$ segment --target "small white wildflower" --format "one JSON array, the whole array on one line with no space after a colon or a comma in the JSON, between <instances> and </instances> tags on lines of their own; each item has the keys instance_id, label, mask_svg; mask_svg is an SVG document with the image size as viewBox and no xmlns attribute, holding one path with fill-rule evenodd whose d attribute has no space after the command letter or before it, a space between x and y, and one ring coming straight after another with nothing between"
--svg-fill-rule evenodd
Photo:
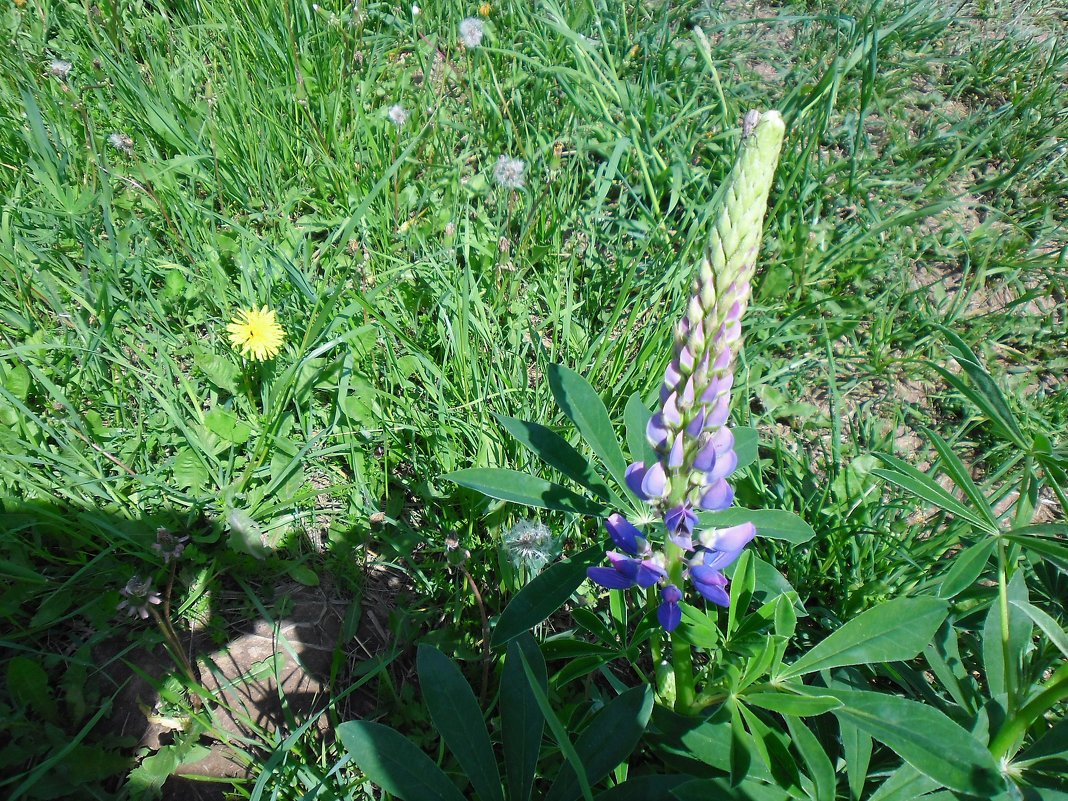
<instances>
[{"instance_id":1,"label":"small white wildflower","mask_svg":"<svg viewBox=\"0 0 1068 801\"><path fill-rule=\"evenodd\" d=\"M446 237L450 238L454 236L456 231L456 226L454 222L451 221L446 224L444 231Z\"/></svg>"},{"instance_id":2,"label":"small white wildflower","mask_svg":"<svg viewBox=\"0 0 1068 801\"><path fill-rule=\"evenodd\" d=\"M124 598L117 607L118 611L125 610L129 616L144 619L149 618L149 605L159 605L162 601L161 596L154 590L151 578L142 580L139 576L134 575L120 592Z\"/></svg>"},{"instance_id":3,"label":"small white wildflower","mask_svg":"<svg viewBox=\"0 0 1068 801\"><path fill-rule=\"evenodd\" d=\"M527 520L521 520L504 533L503 542L506 551L514 564L518 567L524 566L532 572L537 572L549 562L555 555L557 543L548 528L543 523Z\"/></svg>"},{"instance_id":4,"label":"small white wildflower","mask_svg":"<svg viewBox=\"0 0 1068 801\"><path fill-rule=\"evenodd\" d=\"M71 62L61 59L54 59L49 62L48 71L52 76L64 81L68 78L73 66Z\"/></svg>"},{"instance_id":5,"label":"small white wildflower","mask_svg":"<svg viewBox=\"0 0 1068 801\"><path fill-rule=\"evenodd\" d=\"M134 141L128 134L121 132L114 132L108 136L108 142L115 149L127 154L132 154L134 147Z\"/></svg>"},{"instance_id":6,"label":"small white wildflower","mask_svg":"<svg viewBox=\"0 0 1068 801\"><path fill-rule=\"evenodd\" d=\"M411 13L413 17L417 17L421 15L422 9L418 5L414 4L411 7Z\"/></svg>"},{"instance_id":7,"label":"small white wildflower","mask_svg":"<svg viewBox=\"0 0 1068 801\"><path fill-rule=\"evenodd\" d=\"M484 33L484 23L480 19L473 17L468 17L461 21L459 28L460 37L465 47L470 48L476 48L480 46Z\"/></svg>"},{"instance_id":8,"label":"small white wildflower","mask_svg":"<svg viewBox=\"0 0 1068 801\"><path fill-rule=\"evenodd\" d=\"M388 110L388 117L398 128L403 126L407 121L409 117L409 113L401 104L393 104Z\"/></svg>"},{"instance_id":9,"label":"small white wildflower","mask_svg":"<svg viewBox=\"0 0 1068 801\"><path fill-rule=\"evenodd\" d=\"M158 527L156 534L156 542L152 545L152 549L163 558L164 564L168 564L172 561L180 558L189 540L189 536L178 537L165 527Z\"/></svg>"},{"instance_id":10,"label":"small white wildflower","mask_svg":"<svg viewBox=\"0 0 1068 801\"><path fill-rule=\"evenodd\" d=\"M493 176L495 181L503 187L511 189L521 189L524 185L525 161L518 159L514 159L501 154L494 167Z\"/></svg>"}]
</instances>

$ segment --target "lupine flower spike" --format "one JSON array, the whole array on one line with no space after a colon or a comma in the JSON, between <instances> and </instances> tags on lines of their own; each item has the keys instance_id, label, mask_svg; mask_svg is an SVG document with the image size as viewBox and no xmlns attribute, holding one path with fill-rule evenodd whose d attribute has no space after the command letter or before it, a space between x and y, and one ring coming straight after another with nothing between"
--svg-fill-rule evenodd
<instances>
[{"instance_id":1,"label":"lupine flower spike","mask_svg":"<svg viewBox=\"0 0 1068 801\"><path fill-rule=\"evenodd\" d=\"M661 586L658 619L664 630L672 631L680 624L684 583L687 579L700 596L716 605L728 606L727 580L721 571L732 563L757 532L751 523L698 531L698 511L720 511L732 505L734 492L727 480L737 465L733 434L727 425L734 357L741 345L741 320L748 304L767 200L785 129L779 112L748 112L743 121L743 137L736 163L729 177L724 204L711 235L684 315L676 329L674 352L661 385L659 407L650 420L645 434L657 457L652 463L636 462L626 470L627 485L639 499L651 505L662 522L661 536L648 536L617 513L604 522L617 550L607 552L610 567L589 568L588 578L611 589ZM662 551L652 547L659 538Z\"/></svg>"}]
</instances>

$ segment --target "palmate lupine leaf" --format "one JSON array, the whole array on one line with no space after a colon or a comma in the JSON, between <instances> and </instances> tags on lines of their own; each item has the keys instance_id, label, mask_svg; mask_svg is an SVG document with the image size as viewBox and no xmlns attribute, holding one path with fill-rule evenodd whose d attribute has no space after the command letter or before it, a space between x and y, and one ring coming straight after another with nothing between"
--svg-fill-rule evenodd
<instances>
[{"instance_id":1,"label":"palmate lupine leaf","mask_svg":"<svg viewBox=\"0 0 1068 801\"><path fill-rule=\"evenodd\" d=\"M618 504L622 502L618 495L609 488L592 467L588 461L561 436L551 429L534 422L525 421L503 415L493 414L503 428L525 447L563 475L589 490L606 502Z\"/></svg>"},{"instance_id":2,"label":"palmate lupine leaf","mask_svg":"<svg viewBox=\"0 0 1068 801\"><path fill-rule=\"evenodd\" d=\"M535 507L586 515L603 516L607 510L595 501L584 497L561 485L522 472L499 468L469 468L447 474L442 478L478 491L490 497Z\"/></svg>"},{"instance_id":3,"label":"palmate lupine leaf","mask_svg":"<svg viewBox=\"0 0 1068 801\"><path fill-rule=\"evenodd\" d=\"M943 600L929 596L912 598L896 598L867 611L848 622L819 643L781 673L778 678L785 679L835 667L878 662L887 662L911 659L924 649L948 614L948 604Z\"/></svg>"},{"instance_id":4,"label":"palmate lupine leaf","mask_svg":"<svg viewBox=\"0 0 1068 801\"><path fill-rule=\"evenodd\" d=\"M500 689L500 714L503 751L509 801L528 801L533 787L545 723L519 653L521 649L532 675L543 695L547 688L547 675L545 661L533 637L528 632L510 641L502 673Z\"/></svg>"},{"instance_id":5,"label":"palmate lupine leaf","mask_svg":"<svg viewBox=\"0 0 1068 801\"><path fill-rule=\"evenodd\" d=\"M434 647L423 645L418 648L417 665L421 691L435 728L466 774L476 794L481 801L503 801L503 793L495 757L478 702L470 686L454 662Z\"/></svg>"},{"instance_id":6,"label":"palmate lupine leaf","mask_svg":"<svg viewBox=\"0 0 1068 801\"><path fill-rule=\"evenodd\" d=\"M599 544L552 565L534 578L511 600L501 615L491 637L491 646L496 647L503 645L542 622L564 604L585 578L587 568L599 560L603 550Z\"/></svg>"},{"instance_id":7,"label":"palmate lupine leaf","mask_svg":"<svg viewBox=\"0 0 1068 801\"><path fill-rule=\"evenodd\" d=\"M949 789L983 798L991 798L1005 788L1005 782L990 751L969 732L937 709L919 702L883 693L819 688L819 692L834 696L843 702L843 707L831 712L840 719L846 720L886 745L917 770Z\"/></svg>"},{"instance_id":8,"label":"palmate lupine leaf","mask_svg":"<svg viewBox=\"0 0 1068 801\"><path fill-rule=\"evenodd\" d=\"M549 365L546 371L552 394L563 412L576 426L579 432L619 485L623 486L625 482L624 475L627 465L603 401L584 377L562 365Z\"/></svg>"},{"instance_id":9,"label":"palmate lupine leaf","mask_svg":"<svg viewBox=\"0 0 1068 801\"><path fill-rule=\"evenodd\" d=\"M436 764L407 738L390 727L369 721L358 720L344 723L337 727L337 736L353 761L370 780L387 792L404 801L464 801L463 795Z\"/></svg>"}]
</instances>

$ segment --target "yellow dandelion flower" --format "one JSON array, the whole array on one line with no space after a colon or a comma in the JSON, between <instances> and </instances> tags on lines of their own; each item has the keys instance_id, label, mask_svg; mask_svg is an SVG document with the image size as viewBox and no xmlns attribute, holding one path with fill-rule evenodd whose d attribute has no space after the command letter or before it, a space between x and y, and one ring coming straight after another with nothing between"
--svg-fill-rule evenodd
<instances>
[{"instance_id":1,"label":"yellow dandelion flower","mask_svg":"<svg viewBox=\"0 0 1068 801\"><path fill-rule=\"evenodd\" d=\"M284 340L285 332L277 321L275 311L264 306L258 310L254 307L250 310L241 310L236 317L227 327L232 345L241 355L260 361L273 358L279 351Z\"/></svg>"},{"instance_id":2,"label":"yellow dandelion flower","mask_svg":"<svg viewBox=\"0 0 1068 801\"><path fill-rule=\"evenodd\" d=\"M481 4L478 9L479 15L485 18L489 17L492 11L492 7L490 3L486 2Z\"/></svg>"}]
</instances>

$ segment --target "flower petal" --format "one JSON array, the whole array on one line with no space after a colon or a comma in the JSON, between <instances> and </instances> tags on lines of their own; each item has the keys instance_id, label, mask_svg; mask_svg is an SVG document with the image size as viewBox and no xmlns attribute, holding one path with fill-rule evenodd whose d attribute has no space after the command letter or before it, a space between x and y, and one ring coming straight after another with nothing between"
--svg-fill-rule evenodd
<instances>
[{"instance_id":1,"label":"flower petal","mask_svg":"<svg viewBox=\"0 0 1068 801\"><path fill-rule=\"evenodd\" d=\"M737 453L733 450L728 450L717 455L716 461L713 467L709 472L708 476L708 480L713 483L730 475L737 466L738 462Z\"/></svg>"},{"instance_id":2,"label":"flower petal","mask_svg":"<svg viewBox=\"0 0 1068 801\"><path fill-rule=\"evenodd\" d=\"M642 483L647 471L643 462L636 462L629 465L625 472L625 481L628 487L640 500L645 501L649 500L649 498L642 489Z\"/></svg>"},{"instance_id":3,"label":"flower petal","mask_svg":"<svg viewBox=\"0 0 1068 801\"><path fill-rule=\"evenodd\" d=\"M735 562L742 552L742 548L735 550L711 551L705 551L704 559L703 563L705 567L711 568L718 571L724 569Z\"/></svg>"},{"instance_id":4,"label":"flower petal","mask_svg":"<svg viewBox=\"0 0 1068 801\"><path fill-rule=\"evenodd\" d=\"M642 479L641 488L643 493L649 498L661 498L668 494L670 488L666 473L661 463L657 462L648 469Z\"/></svg>"},{"instance_id":5,"label":"flower petal","mask_svg":"<svg viewBox=\"0 0 1068 801\"><path fill-rule=\"evenodd\" d=\"M602 567L591 567L587 569L587 577L596 584L609 589L626 589L632 587L636 583L633 578L628 579L612 568Z\"/></svg>"},{"instance_id":6,"label":"flower petal","mask_svg":"<svg viewBox=\"0 0 1068 801\"><path fill-rule=\"evenodd\" d=\"M721 479L712 484L705 490L700 499L699 504L700 508L709 511L720 511L729 507L733 501L734 494L733 490L725 480Z\"/></svg>"},{"instance_id":7,"label":"flower petal","mask_svg":"<svg viewBox=\"0 0 1068 801\"><path fill-rule=\"evenodd\" d=\"M668 585L661 590L662 602L658 608L657 616L660 624L666 631L671 632L681 623L681 609L679 605L682 595L681 591L674 585Z\"/></svg>"},{"instance_id":8,"label":"flower petal","mask_svg":"<svg viewBox=\"0 0 1068 801\"><path fill-rule=\"evenodd\" d=\"M640 530L618 513L614 513L606 519L604 524L616 546L624 552L632 556L637 556L642 549L639 544L644 544L645 541Z\"/></svg>"},{"instance_id":9,"label":"flower petal","mask_svg":"<svg viewBox=\"0 0 1068 801\"><path fill-rule=\"evenodd\" d=\"M659 564L652 560L642 560L638 565L636 580L639 587L646 588L653 586L665 578L667 574L664 568Z\"/></svg>"},{"instance_id":10,"label":"flower petal","mask_svg":"<svg viewBox=\"0 0 1068 801\"><path fill-rule=\"evenodd\" d=\"M755 526L750 522L726 528L712 529L707 529L701 532L698 538L702 546L710 550L719 551L738 551L745 547L756 535Z\"/></svg>"},{"instance_id":11,"label":"flower petal","mask_svg":"<svg viewBox=\"0 0 1068 801\"><path fill-rule=\"evenodd\" d=\"M706 566L692 566L689 571L691 582L702 597L711 602L721 606L729 606L729 596L725 589L728 580L717 570Z\"/></svg>"}]
</instances>

